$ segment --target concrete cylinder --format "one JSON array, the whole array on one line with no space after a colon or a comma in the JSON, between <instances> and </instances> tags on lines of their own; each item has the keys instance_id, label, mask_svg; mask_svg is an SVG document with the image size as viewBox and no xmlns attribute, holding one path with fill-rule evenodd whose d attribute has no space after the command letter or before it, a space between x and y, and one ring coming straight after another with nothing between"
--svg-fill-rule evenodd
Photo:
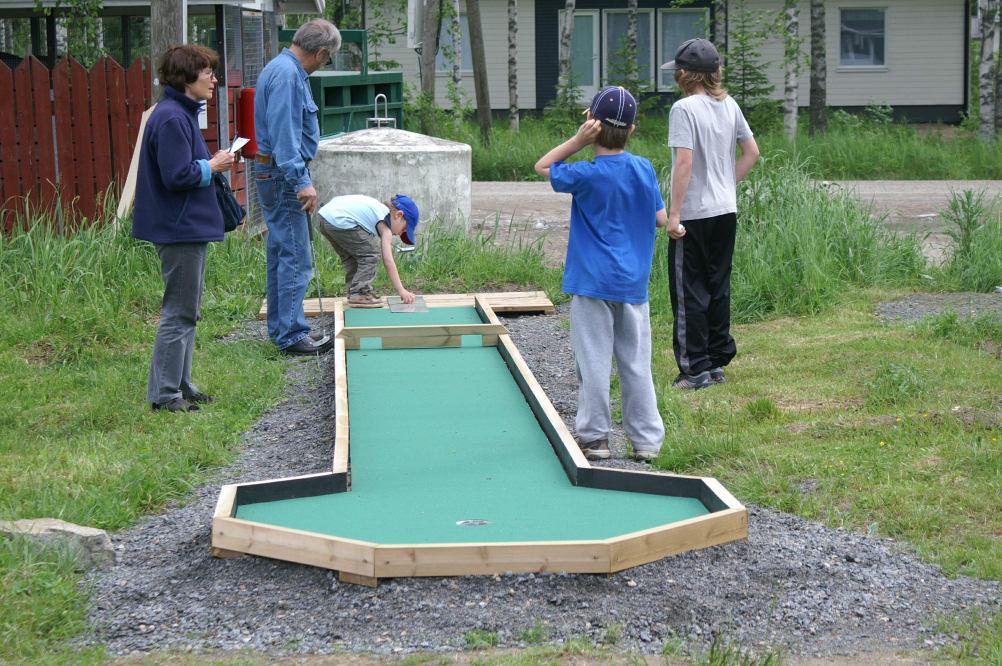
<instances>
[{"instance_id":1,"label":"concrete cylinder","mask_svg":"<svg viewBox=\"0 0 1002 666\"><path fill-rule=\"evenodd\" d=\"M395 194L406 194L418 204L421 219L417 234L419 239L423 226L432 221L440 221L449 226L460 226L467 231L470 223L471 195L471 167L472 151L469 145L393 128L372 128L353 132L320 141L316 158L310 168L321 206L335 196L350 194L363 194L385 202Z\"/></svg>"}]
</instances>

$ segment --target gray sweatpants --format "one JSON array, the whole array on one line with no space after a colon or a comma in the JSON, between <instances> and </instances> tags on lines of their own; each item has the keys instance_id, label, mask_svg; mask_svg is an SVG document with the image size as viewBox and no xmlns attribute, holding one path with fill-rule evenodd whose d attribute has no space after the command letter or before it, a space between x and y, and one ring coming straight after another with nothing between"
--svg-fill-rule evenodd
<instances>
[{"instance_id":1,"label":"gray sweatpants","mask_svg":"<svg viewBox=\"0 0 1002 666\"><path fill-rule=\"evenodd\" d=\"M153 351L148 383L147 401L151 403L162 404L175 398L193 395L200 392L191 382L191 365L196 323L200 317L200 305L204 282L204 274L207 252L207 243L191 243L187 244L156 244L156 249L160 258L164 287L161 315Z\"/></svg>"},{"instance_id":2,"label":"gray sweatpants","mask_svg":"<svg viewBox=\"0 0 1002 666\"><path fill-rule=\"evenodd\" d=\"M372 285L375 279L381 257L381 244L378 236L374 236L358 226L346 230L334 227L321 218L319 222L320 231L326 237L341 260L345 273L347 291L349 296L354 296L372 293Z\"/></svg>"},{"instance_id":3,"label":"gray sweatpants","mask_svg":"<svg viewBox=\"0 0 1002 666\"><path fill-rule=\"evenodd\" d=\"M613 354L616 358L621 389L623 424L635 451L659 451L664 440L664 425L658 410L651 368L651 335L648 304L629 304L574 295L571 301L571 335L580 386L576 419L576 431L581 442L591 442L608 436L611 426L610 387Z\"/></svg>"}]
</instances>

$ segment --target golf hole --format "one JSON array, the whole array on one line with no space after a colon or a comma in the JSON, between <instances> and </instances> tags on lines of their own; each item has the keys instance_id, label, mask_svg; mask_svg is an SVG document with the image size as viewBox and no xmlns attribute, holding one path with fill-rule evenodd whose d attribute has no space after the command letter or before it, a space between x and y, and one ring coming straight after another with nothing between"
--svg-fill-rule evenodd
<instances>
[{"instance_id":1,"label":"golf hole","mask_svg":"<svg viewBox=\"0 0 1002 666\"><path fill-rule=\"evenodd\" d=\"M482 519L463 519L465 520L460 520L455 523L459 526L479 526L488 525L490 521Z\"/></svg>"}]
</instances>

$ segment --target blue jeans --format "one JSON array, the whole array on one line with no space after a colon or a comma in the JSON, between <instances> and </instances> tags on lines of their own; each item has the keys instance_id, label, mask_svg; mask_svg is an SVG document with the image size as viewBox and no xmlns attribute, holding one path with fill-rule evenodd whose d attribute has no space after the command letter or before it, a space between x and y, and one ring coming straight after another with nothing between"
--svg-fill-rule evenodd
<instances>
[{"instance_id":1,"label":"blue jeans","mask_svg":"<svg viewBox=\"0 0 1002 666\"><path fill-rule=\"evenodd\" d=\"M302 211L293 186L288 183L278 168L254 164L254 176L264 219L268 228L267 245L267 321L269 338L282 350L306 338L310 331L303 308L303 302L312 274L311 250L307 215Z\"/></svg>"}]
</instances>

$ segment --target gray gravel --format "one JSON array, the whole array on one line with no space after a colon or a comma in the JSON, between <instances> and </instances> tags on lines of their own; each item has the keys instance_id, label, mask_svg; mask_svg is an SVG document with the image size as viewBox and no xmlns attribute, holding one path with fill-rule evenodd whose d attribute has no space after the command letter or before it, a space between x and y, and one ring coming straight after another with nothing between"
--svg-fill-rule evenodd
<instances>
[{"instance_id":1,"label":"gray gravel","mask_svg":"<svg viewBox=\"0 0 1002 666\"><path fill-rule=\"evenodd\" d=\"M1002 320L1002 293L981 293L965 292L963 293L921 293L913 294L897 300L881 303L878 308L878 315L885 320L905 322L917 321L926 317L948 312L952 312L963 318L969 317L988 316Z\"/></svg>"},{"instance_id":2,"label":"gray gravel","mask_svg":"<svg viewBox=\"0 0 1002 666\"><path fill-rule=\"evenodd\" d=\"M249 556L220 561L209 556L210 520L219 484L315 472L328 468L333 440L333 415L333 359L291 361L289 396L246 433L241 456L211 483L195 490L189 504L172 508L113 536L120 558L114 569L91 577L95 603L90 613L94 632L84 640L105 643L114 655L166 649L223 650L254 649L276 654L327 653L343 650L389 653L462 650L467 632L476 629L496 631L500 647L520 646L520 633L541 622L550 643L585 637L597 641L621 631L620 648L658 654L666 641L683 642L689 650L701 650L718 634L755 650L778 648L795 655L831 655L935 646L953 639L935 632L936 619L1000 610L1002 584L946 576L937 567L924 563L905 545L821 525L764 508L751 507L749 541L680 555L614 575L524 575L389 580L375 589L339 584L330 571ZM509 318L506 323L531 368L564 418L573 423L576 383L563 311L556 315ZM263 336L260 326L247 325L244 334ZM614 450L622 453L622 435L614 438ZM612 464L640 466L620 460Z\"/></svg>"}]
</instances>

